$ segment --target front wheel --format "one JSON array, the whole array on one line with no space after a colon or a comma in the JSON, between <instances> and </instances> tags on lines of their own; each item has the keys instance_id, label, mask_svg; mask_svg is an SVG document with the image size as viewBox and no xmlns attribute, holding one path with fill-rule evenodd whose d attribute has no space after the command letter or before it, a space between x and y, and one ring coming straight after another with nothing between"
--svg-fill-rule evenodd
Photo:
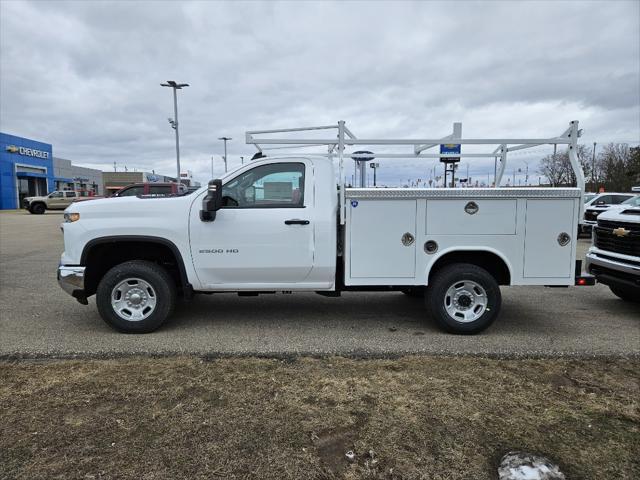
<instances>
[{"instance_id":1,"label":"front wheel","mask_svg":"<svg viewBox=\"0 0 640 480\"><path fill-rule=\"evenodd\" d=\"M99 312L104 321L116 330L127 333L149 333L160 327L173 311L176 301L176 287L174 281L164 268L152 262L136 260L123 263L112 268L106 273L99 283L96 294L96 301Z\"/></svg>"},{"instance_id":2,"label":"front wheel","mask_svg":"<svg viewBox=\"0 0 640 480\"><path fill-rule=\"evenodd\" d=\"M459 334L475 334L489 327L495 320L501 307L501 294L499 286L494 277L482 268L472 264L464 264L460 263L447 266L436 272L427 290L426 305L437 324L447 332Z\"/></svg>"},{"instance_id":3,"label":"front wheel","mask_svg":"<svg viewBox=\"0 0 640 480\"><path fill-rule=\"evenodd\" d=\"M640 289L633 289L632 287L616 286L609 286L612 293L621 299L629 302L640 303Z\"/></svg>"},{"instance_id":4,"label":"front wheel","mask_svg":"<svg viewBox=\"0 0 640 480\"><path fill-rule=\"evenodd\" d=\"M44 213L46 209L44 204L42 203L37 203L29 207L29 209L30 213L35 214L44 214Z\"/></svg>"}]
</instances>

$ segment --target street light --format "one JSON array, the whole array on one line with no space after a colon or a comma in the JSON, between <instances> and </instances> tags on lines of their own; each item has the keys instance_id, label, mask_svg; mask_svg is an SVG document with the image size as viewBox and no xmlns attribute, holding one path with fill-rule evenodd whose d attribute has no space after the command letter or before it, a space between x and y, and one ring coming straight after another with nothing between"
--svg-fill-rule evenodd
<instances>
[{"instance_id":1,"label":"street light","mask_svg":"<svg viewBox=\"0 0 640 480\"><path fill-rule=\"evenodd\" d=\"M166 87L170 87L173 89L174 107L174 119L168 119L171 126L175 131L176 145L177 176L177 183L181 183L180 180L180 175L181 171L180 164L179 138L178 121L177 98L177 89L181 89L185 87L189 86L189 84L183 83L178 83L172 80L166 83L162 83L161 86Z\"/></svg>"},{"instance_id":2,"label":"street light","mask_svg":"<svg viewBox=\"0 0 640 480\"><path fill-rule=\"evenodd\" d=\"M225 174L227 171L227 141L232 140L232 138L223 136L224 137L220 137L217 139L225 141L224 142L224 152L225 152L224 156L225 170Z\"/></svg>"}]
</instances>

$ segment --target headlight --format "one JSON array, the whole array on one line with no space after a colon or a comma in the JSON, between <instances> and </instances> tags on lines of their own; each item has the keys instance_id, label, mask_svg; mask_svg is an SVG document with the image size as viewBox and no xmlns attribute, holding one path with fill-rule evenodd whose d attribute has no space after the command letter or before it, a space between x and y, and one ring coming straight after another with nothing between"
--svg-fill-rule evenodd
<instances>
[{"instance_id":1,"label":"headlight","mask_svg":"<svg viewBox=\"0 0 640 480\"><path fill-rule=\"evenodd\" d=\"M80 218L80 214L78 213L69 213L65 212L64 215L64 223L70 223L78 221Z\"/></svg>"}]
</instances>

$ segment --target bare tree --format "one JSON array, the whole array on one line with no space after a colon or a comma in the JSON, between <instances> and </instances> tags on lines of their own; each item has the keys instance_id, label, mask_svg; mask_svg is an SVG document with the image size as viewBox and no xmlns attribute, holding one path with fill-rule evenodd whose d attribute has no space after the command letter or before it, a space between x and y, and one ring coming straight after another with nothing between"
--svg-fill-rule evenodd
<instances>
[{"instance_id":1,"label":"bare tree","mask_svg":"<svg viewBox=\"0 0 640 480\"><path fill-rule=\"evenodd\" d=\"M538 172L546 177L552 186L576 186L576 177L569 159L568 149L554 154L550 154L542 158L538 170ZM591 175L592 168L590 164L590 159L593 151L588 147L584 145L577 145L577 156L587 178Z\"/></svg>"},{"instance_id":2,"label":"bare tree","mask_svg":"<svg viewBox=\"0 0 640 480\"><path fill-rule=\"evenodd\" d=\"M640 147L629 148L628 144L618 144L610 143L604 147L598 157L599 185L610 191L630 191L631 187L637 184L640 173Z\"/></svg>"}]
</instances>

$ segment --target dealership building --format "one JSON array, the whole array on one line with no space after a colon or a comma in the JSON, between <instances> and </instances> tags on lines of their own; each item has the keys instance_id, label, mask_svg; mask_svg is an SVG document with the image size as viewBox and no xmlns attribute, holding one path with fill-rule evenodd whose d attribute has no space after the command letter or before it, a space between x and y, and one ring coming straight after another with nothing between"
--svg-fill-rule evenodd
<instances>
[{"instance_id":1,"label":"dealership building","mask_svg":"<svg viewBox=\"0 0 640 480\"><path fill-rule=\"evenodd\" d=\"M47 143L8 134L0 132L0 209L18 209L23 197L44 195L55 190L74 190L90 194L101 195L104 191L102 177L102 172L99 170L75 166L69 160L53 157L52 145Z\"/></svg>"}]
</instances>

